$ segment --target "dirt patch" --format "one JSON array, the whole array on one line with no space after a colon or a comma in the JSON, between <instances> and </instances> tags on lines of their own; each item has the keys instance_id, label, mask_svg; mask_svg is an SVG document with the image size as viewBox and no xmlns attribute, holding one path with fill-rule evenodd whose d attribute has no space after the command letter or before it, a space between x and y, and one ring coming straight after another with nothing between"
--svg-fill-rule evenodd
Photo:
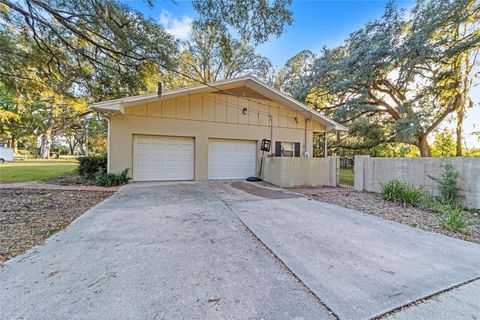
<instances>
[{"instance_id":1,"label":"dirt patch","mask_svg":"<svg viewBox=\"0 0 480 320\"><path fill-rule=\"evenodd\" d=\"M478 213L472 213L473 217L476 221L476 224L470 227L467 234L455 232L442 228L439 224L439 215L432 211L388 201L382 199L380 195L373 193L350 191L352 192L329 192L310 195L310 197L319 201L335 204L346 208L353 209L369 214L404 224L427 231L441 233L451 237L473 242L480 243L480 226Z\"/></svg>"},{"instance_id":2,"label":"dirt patch","mask_svg":"<svg viewBox=\"0 0 480 320\"><path fill-rule=\"evenodd\" d=\"M68 190L16 189L0 189L0 264L5 261L37 245L41 244L52 235L68 226L73 220L98 203L111 196L112 192Z\"/></svg>"}]
</instances>

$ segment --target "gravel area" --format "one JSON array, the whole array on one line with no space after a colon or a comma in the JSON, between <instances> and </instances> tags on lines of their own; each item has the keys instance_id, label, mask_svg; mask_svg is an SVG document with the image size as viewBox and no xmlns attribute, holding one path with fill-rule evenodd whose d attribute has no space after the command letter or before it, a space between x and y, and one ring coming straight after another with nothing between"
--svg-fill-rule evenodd
<instances>
[{"instance_id":1,"label":"gravel area","mask_svg":"<svg viewBox=\"0 0 480 320\"><path fill-rule=\"evenodd\" d=\"M407 205L403 205L400 203L383 200L379 194L373 193L350 191L352 192L329 192L313 194L310 197L319 201L335 204L347 208L356 210L417 228L432 232L441 233L451 237L473 242L480 243L480 226L478 213L472 213L477 224L470 226L467 233L454 232L443 228L439 225L439 218L438 214L431 211L414 207Z\"/></svg>"},{"instance_id":2,"label":"gravel area","mask_svg":"<svg viewBox=\"0 0 480 320\"><path fill-rule=\"evenodd\" d=\"M28 189L51 190L56 190L91 191L110 192L114 192L118 190L121 186L107 187L98 186L94 185L76 184L58 184L51 182L32 181L34 182L22 182L14 183L0 184L0 189Z\"/></svg>"},{"instance_id":3,"label":"gravel area","mask_svg":"<svg viewBox=\"0 0 480 320\"><path fill-rule=\"evenodd\" d=\"M0 189L0 264L5 261L28 250L34 246L42 244L46 239L67 226L76 218L95 205L112 195L113 192L67 190L18 189Z\"/></svg>"}]
</instances>

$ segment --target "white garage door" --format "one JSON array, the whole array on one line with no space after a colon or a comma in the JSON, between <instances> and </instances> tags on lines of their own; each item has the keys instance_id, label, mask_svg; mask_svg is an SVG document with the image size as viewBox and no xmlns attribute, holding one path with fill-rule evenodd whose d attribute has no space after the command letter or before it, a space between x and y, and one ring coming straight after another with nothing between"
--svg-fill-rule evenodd
<instances>
[{"instance_id":1,"label":"white garage door","mask_svg":"<svg viewBox=\"0 0 480 320\"><path fill-rule=\"evenodd\" d=\"M256 175L256 141L231 140L209 139L209 170L208 175L209 179L245 179L245 178Z\"/></svg>"},{"instance_id":2,"label":"white garage door","mask_svg":"<svg viewBox=\"0 0 480 320\"><path fill-rule=\"evenodd\" d=\"M134 149L134 170L133 175L135 181L162 181L185 180L194 180L194 138L157 136L135 136Z\"/></svg>"}]
</instances>

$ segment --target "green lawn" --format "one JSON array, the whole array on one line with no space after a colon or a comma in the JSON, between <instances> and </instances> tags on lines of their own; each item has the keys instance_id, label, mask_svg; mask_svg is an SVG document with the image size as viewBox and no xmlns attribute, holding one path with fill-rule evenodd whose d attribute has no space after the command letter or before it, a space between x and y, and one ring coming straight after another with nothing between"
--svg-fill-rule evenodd
<instances>
[{"instance_id":1,"label":"green lawn","mask_svg":"<svg viewBox=\"0 0 480 320\"><path fill-rule=\"evenodd\" d=\"M354 185L354 173L353 169L341 168L340 167L339 179L339 183L343 185L347 185L352 186Z\"/></svg>"},{"instance_id":2,"label":"green lawn","mask_svg":"<svg viewBox=\"0 0 480 320\"><path fill-rule=\"evenodd\" d=\"M35 159L29 160L21 160L0 164L0 182L18 182L33 181L46 180L61 175L74 172L78 166L78 161L74 158L64 158L66 159L44 160Z\"/></svg>"}]
</instances>

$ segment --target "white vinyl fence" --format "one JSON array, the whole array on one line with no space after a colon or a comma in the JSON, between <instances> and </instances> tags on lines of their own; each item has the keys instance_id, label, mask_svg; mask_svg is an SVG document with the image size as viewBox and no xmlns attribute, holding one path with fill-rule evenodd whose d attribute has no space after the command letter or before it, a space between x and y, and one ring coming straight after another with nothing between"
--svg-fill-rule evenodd
<instances>
[{"instance_id":1,"label":"white vinyl fence","mask_svg":"<svg viewBox=\"0 0 480 320\"><path fill-rule=\"evenodd\" d=\"M438 194L436 182L428 176L438 177L442 173L445 161L450 161L454 166L456 171L460 172L459 185L464 204L471 208L480 208L480 157L433 158L372 158L368 156L355 156L355 174L354 189L360 191L379 192L382 184L394 179L406 182L414 186L421 186L426 190L434 194Z\"/></svg>"}]
</instances>

